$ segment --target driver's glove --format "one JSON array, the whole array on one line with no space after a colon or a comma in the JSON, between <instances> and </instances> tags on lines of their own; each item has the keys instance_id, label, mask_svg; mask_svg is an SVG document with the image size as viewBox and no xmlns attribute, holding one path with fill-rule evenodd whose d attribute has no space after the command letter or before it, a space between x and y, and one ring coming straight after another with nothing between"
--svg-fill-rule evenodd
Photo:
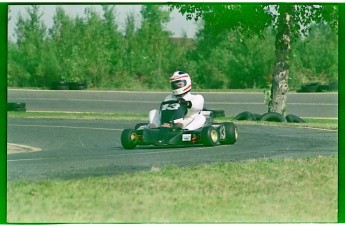
<instances>
[{"instance_id":1,"label":"driver's glove","mask_svg":"<svg viewBox=\"0 0 345 226\"><path fill-rule=\"evenodd\" d=\"M175 130L182 129L183 128L183 124L181 123L173 123L171 127L174 131Z\"/></svg>"},{"instance_id":2,"label":"driver's glove","mask_svg":"<svg viewBox=\"0 0 345 226\"><path fill-rule=\"evenodd\" d=\"M179 104L180 104L188 108L189 110L192 106L192 102L191 101L187 101L183 98L178 98L178 100Z\"/></svg>"}]
</instances>

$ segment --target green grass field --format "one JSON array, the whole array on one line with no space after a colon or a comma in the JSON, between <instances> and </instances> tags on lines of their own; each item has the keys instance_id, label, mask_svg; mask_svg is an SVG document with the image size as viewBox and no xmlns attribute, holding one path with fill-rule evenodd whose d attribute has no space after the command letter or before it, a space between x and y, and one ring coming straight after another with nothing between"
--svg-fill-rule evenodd
<instances>
[{"instance_id":1,"label":"green grass field","mask_svg":"<svg viewBox=\"0 0 345 226\"><path fill-rule=\"evenodd\" d=\"M297 159L268 159L209 164L180 168L172 166L145 172L115 176L84 178L77 180L60 180L35 182L21 181L9 181L7 185L7 215L9 223L167 223L259 223L263 222L276 223L310 223L337 222L338 186L338 160L336 156L319 156ZM146 117L141 115L92 114L42 113L9 113L8 118L21 117L52 117L76 119L109 119L140 120ZM338 129L338 120L307 119L308 123L304 124L263 122L237 122L244 124L252 124L280 126L293 126L314 127L326 129ZM221 121L232 118L220 118Z\"/></svg>"},{"instance_id":2,"label":"green grass field","mask_svg":"<svg viewBox=\"0 0 345 226\"><path fill-rule=\"evenodd\" d=\"M33 182L8 182L8 221L12 223L24 222L55 223L194 223L220 223L297 222L337 222L337 156L324 157L318 156L304 159L253 160L241 162L222 163L184 168L169 167L151 172L144 172L127 175L81 179L77 180Z\"/></svg>"}]
</instances>

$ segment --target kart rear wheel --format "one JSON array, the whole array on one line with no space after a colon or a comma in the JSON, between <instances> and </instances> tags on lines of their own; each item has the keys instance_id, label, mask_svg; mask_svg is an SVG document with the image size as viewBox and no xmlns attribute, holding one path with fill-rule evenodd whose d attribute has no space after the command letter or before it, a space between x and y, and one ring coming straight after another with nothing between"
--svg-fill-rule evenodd
<instances>
[{"instance_id":1,"label":"kart rear wheel","mask_svg":"<svg viewBox=\"0 0 345 226\"><path fill-rule=\"evenodd\" d=\"M121 143L123 147L123 148L128 149L134 149L137 145L137 135L133 129L124 129L121 135Z\"/></svg>"},{"instance_id":2,"label":"kart rear wheel","mask_svg":"<svg viewBox=\"0 0 345 226\"><path fill-rule=\"evenodd\" d=\"M201 136L203 145L208 146L214 146L218 143L219 139L219 135L217 129L212 126L209 126L202 129L202 131Z\"/></svg>"},{"instance_id":3,"label":"kart rear wheel","mask_svg":"<svg viewBox=\"0 0 345 226\"><path fill-rule=\"evenodd\" d=\"M238 132L237 128L235 124L230 122L226 122L224 123L223 124L221 130L223 129L223 130L225 137L224 139L220 140L220 143L223 144L232 144L236 143L238 136Z\"/></svg>"}]
</instances>

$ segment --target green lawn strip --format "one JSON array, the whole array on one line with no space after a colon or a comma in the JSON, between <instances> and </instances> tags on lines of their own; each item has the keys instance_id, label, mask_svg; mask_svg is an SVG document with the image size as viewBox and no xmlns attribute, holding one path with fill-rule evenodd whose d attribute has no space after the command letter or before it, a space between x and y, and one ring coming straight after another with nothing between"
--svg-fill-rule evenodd
<instances>
[{"instance_id":1,"label":"green lawn strip","mask_svg":"<svg viewBox=\"0 0 345 226\"><path fill-rule=\"evenodd\" d=\"M88 113L84 113L54 112L8 112L8 118L51 118L74 119L97 120L114 120L112 119L121 120L126 120L147 121L147 115L143 114L130 114L108 113L94 113L90 112ZM307 123L288 123L274 122L240 121L234 121L237 124L258 125L281 126L289 126L311 128L316 128L334 130L338 130L338 119L331 119L309 118L305 118ZM215 122L220 122L233 121L234 118L235 117L230 117L221 117L215 118Z\"/></svg>"},{"instance_id":2,"label":"green lawn strip","mask_svg":"<svg viewBox=\"0 0 345 226\"><path fill-rule=\"evenodd\" d=\"M9 181L7 191L8 221L12 223L26 222L37 223L141 223L189 223L278 222L337 222L337 156L317 156L308 158L296 159L266 159L201 165L181 168L170 166L154 172L141 172L127 175L87 178L75 180L62 180L37 182Z\"/></svg>"},{"instance_id":3,"label":"green lawn strip","mask_svg":"<svg viewBox=\"0 0 345 226\"><path fill-rule=\"evenodd\" d=\"M55 119L53 118L64 119L75 119L96 120L110 120L114 119L114 120L118 119L125 120L147 120L148 115L142 114L131 114L109 113L105 113L83 112L79 112L81 113L73 112L8 112L8 118L50 118Z\"/></svg>"},{"instance_id":4,"label":"green lawn strip","mask_svg":"<svg viewBox=\"0 0 345 226\"><path fill-rule=\"evenodd\" d=\"M284 126L288 127L307 128L323 129L330 130L338 130L338 119L315 119L309 118L311 119L305 119L306 123L290 123L284 122L286 123L281 122L277 122L259 121L235 121L234 120L235 124L242 125L252 125L273 126ZM220 119L215 120L220 122L223 120L221 119Z\"/></svg>"}]
</instances>

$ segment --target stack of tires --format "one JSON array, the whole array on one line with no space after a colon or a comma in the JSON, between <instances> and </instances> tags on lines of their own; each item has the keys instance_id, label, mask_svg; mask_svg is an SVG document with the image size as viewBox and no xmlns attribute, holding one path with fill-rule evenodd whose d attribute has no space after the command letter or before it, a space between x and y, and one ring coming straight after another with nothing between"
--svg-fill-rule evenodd
<instances>
[{"instance_id":1,"label":"stack of tires","mask_svg":"<svg viewBox=\"0 0 345 226\"><path fill-rule=\"evenodd\" d=\"M225 115L225 111L223 110L212 110L204 108L203 111L210 111L212 113L212 117L224 117Z\"/></svg>"},{"instance_id":2,"label":"stack of tires","mask_svg":"<svg viewBox=\"0 0 345 226\"><path fill-rule=\"evenodd\" d=\"M297 90L297 92L307 93L318 92L324 92L337 91L338 89L338 84L337 82L333 82L326 84L322 84L318 82L313 82L311 83L307 83L302 85L300 90Z\"/></svg>"},{"instance_id":3,"label":"stack of tires","mask_svg":"<svg viewBox=\"0 0 345 226\"><path fill-rule=\"evenodd\" d=\"M26 112L26 104L24 103L7 103L7 111L13 111L22 112Z\"/></svg>"},{"instance_id":4,"label":"stack of tires","mask_svg":"<svg viewBox=\"0 0 345 226\"><path fill-rule=\"evenodd\" d=\"M237 120L259 121L264 121L281 122L300 123L305 123L305 120L295 115L291 114L286 115L285 117L281 114L273 112L269 112L262 115L257 114L253 114L247 111L246 111L237 115L234 119Z\"/></svg>"},{"instance_id":5,"label":"stack of tires","mask_svg":"<svg viewBox=\"0 0 345 226\"><path fill-rule=\"evenodd\" d=\"M58 82L53 82L51 85L51 89L54 90L68 90L69 88L69 87L68 83L61 81L56 81Z\"/></svg>"},{"instance_id":6,"label":"stack of tires","mask_svg":"<svg viewBox=\"0 0 345 226\"><path fill-rule=\"evenodd\" d=\"M87 85L86 82L69 82L69 89L72 90L82 90L87 89Z\"/></svg>"},{"instance_id":7,"label":"stack of tires","mask_svg":"<svg viewBox=\"0 0 345 226\"><path fill-rule=\"evenodd\" d=\"M211 112L212 112L214 117L224 117L225 115L225 114L224 110L211 110Z\"/></svg>"},{"instance_id":8,"label":"stack of tires","mask_svg":"<svg viewBox=\"0 0 345 226\"><path fill-rule=\"evenodd\" d=\"M56 81L51 84L51 89L54 90L82 90L87 89L87 83L85 82L70 82L60 81Z\"/></svg>"}]
</instances>

